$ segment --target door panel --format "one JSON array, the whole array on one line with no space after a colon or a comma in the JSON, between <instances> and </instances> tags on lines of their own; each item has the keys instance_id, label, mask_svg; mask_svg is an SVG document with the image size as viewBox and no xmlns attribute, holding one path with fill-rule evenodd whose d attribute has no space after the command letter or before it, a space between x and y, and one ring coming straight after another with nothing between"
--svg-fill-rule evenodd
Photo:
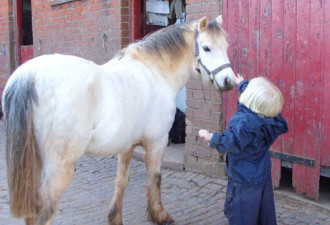
<instances>
[{"instance_id":1,"label":"door panel","mask_svg":"<svg viewBox=\"0 0 330 225\"><path fill-rule=\"evenodd\" d=\"M237 1L223 0L223 12L226 29L229 35L230 45L229 54L235 70L243 75L247 80L257 76L265 76L277 85L282 91L285 101L282 113L288 122L289 132L279 138L271 148L275 154L271 155L282 157L272 159L273 166L272 171L274 185L278 187L280 179L281 165L283 160L292 164L293 172L293 179L292 183L298 193L305 193L312 198L318 198L318 192L321 166L329 166L329 140L330 101L327 95L329 79L325 72L329 71L329 65L325 63L330 60L329 50L330 40L325 38L328 32L329 18L327 12L330 7L328 2L302 0L304 1L286 0L282 1L260 0L241 0ZM224 125L228 124L230 118L236 110L237 91L224 93ZM306 161L314 163L308 164L301 163Z\"/></svg>"}]
</instances>

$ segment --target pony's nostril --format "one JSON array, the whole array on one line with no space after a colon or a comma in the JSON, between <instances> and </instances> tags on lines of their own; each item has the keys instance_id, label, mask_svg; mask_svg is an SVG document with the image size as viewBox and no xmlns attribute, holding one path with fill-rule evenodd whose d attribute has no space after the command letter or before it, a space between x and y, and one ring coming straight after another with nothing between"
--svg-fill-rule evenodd
<instances>
[{"instance_id":1,"label":"pony's nostril","mask_svg":"<svg viewBox=\"0 0 330 225\"><path fill-rule=\"evenodd\" d=\"M228 84L228 78L225 78L224 81L224 86L228 86L229 82Z\"/></svg>"}]
</instances>

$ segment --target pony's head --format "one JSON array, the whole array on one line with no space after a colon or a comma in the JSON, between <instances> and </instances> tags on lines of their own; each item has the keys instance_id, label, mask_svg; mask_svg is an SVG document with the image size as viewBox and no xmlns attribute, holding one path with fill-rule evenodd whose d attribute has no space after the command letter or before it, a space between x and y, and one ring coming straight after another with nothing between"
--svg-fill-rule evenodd
<instances>
[{"instance_id":1,"label":"pony's head","mask_svg":"<svg viewBox=\"0 0 330 225\"><path fill-rule=\"evenodd\" d=\"M227 54L227 50L229 45L227 39L227 35L222 26L222 17L220 14L215 21L209 22L205 16L199 20L197 29L195 35L195 50L196 66L196 70L204 76L208 76L211 81L220 91L224 91L231 90L234 85L234 79L233 81L234 74Z\"/></svg>"}]
</instances>

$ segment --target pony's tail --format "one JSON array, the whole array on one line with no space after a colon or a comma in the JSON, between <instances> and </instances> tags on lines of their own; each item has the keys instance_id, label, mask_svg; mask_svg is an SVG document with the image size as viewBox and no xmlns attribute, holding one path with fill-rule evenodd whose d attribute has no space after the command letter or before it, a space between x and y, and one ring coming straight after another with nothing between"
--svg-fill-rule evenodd
<instances>
[{"instance_id":1,"label":"pony's tail","mask_svg":"<svg viewBox=\"0 0 330 225\"><path fill-rule=\"evenodd\" d=\"M36 202L37 194L40 184L41 171L42 165L39 150L35 140L33 125L33 104L37 104L37 96L34 83L34 80L32 76L26 74L15 79L6 87L3 99L3 106L5 126L7 138L6 141L6 150L7 172L8 182L10 197L10 206L13 216L21 218L33 217L36 213Z\"/></svg>"}]
</instances>

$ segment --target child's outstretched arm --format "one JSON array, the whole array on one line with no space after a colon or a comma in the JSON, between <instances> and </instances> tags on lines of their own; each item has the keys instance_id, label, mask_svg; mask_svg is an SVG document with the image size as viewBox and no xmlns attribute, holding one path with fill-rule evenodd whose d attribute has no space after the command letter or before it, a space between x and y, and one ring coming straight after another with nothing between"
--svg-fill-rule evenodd
<instances>
[{"instance_id":1,"label":"child's outstretched arm","mask_svg":"<svg viewBox=\"0 0 330 225\"><path fill-rule=\"evenodd\" d=\"M210 141L212 137L212 133L208 132L207 130L201 129L200 131L199 129L198 136L204 140L204 141L209 142L210 142Z\"/></svg>"},{"instance_id":2,"label":"child's outstretched arm","mask_svg":"<svg viewBox=\"0 0 330 225\"><path fill-rule=\"evenodd\" d=\"M241 93L244 92L244 91L248 85L249 82L244 79L244 77L239 74L235 74L234 77L234 82L237 84L239 92Z\"/></svg>"},{"instance_id":3,"label":"child's outstretched arm","mask_svg":"<svg viewBox=\"0 0 330 225\"><path fill-rule=\"evenodd\" d=\"M254 137L252 133L248 130L249 125L248 127L247 121L237 121L236 126L231 126L220 135L219 133L215 132L211 133L206 130L199 130L198 134L200 138L201 138L207 142L209 142L209 146L213 148L215 148L220 152L225 152L238 153L246 147L252 141Z\"/></svg>"},{"instance_id":4,"label":"child's outstretched arm","mask_svg":"<svg viewBox=\"0 0 330 225\"><path fill-rule=\"evenodd\" d=\"M234 74L234 78L233 78L235 83L238 85L240 84L240 82L244 81L244 77L239 74Z\"/></svg>"}]
</instances>

